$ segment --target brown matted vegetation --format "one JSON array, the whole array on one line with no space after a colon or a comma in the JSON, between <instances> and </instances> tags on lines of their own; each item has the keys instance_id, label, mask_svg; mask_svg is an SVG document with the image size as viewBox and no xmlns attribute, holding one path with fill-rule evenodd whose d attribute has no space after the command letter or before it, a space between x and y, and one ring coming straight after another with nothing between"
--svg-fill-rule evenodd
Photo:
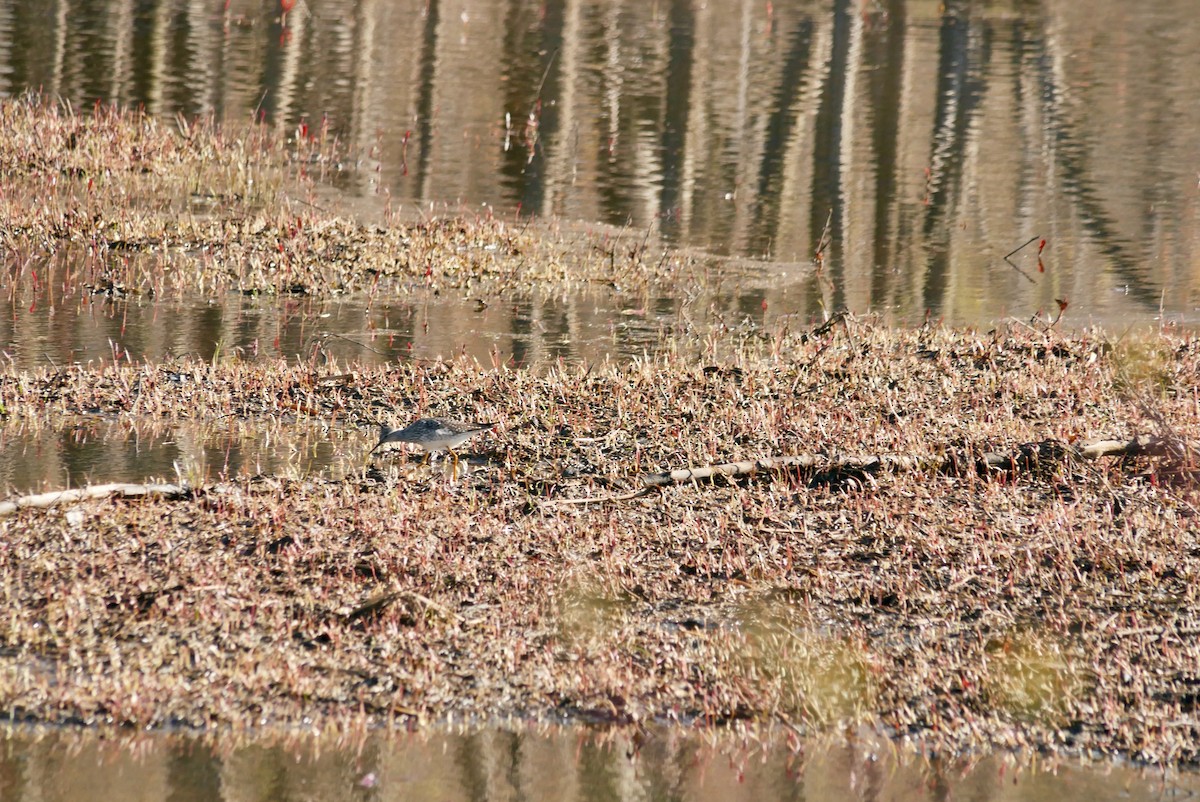
<instances>
[{"instance_id":1,"label":"brown matted vegetation","mask_svg":"<svg viewBox=\"0 0 1200 802\"><path fill-rule=\"evenodd\" d=\"M139 112L99 106L85 114L37 96L0 100L0 173L6 188L0 195L0 257L9 294L48 286L64 293L84 291L110 296L176 296L186 293L338 294L348 292L406 292L416 288L490 294L540 285L568 286L600 281L635 288L663 278L676 283L696 276L696 261L679 254L649 252L645 232L573 229L521 219L502 220L485 211L472 216L387 215L371 224L323 208L328 195L315 179L330 178L348 167L338 157L338 144L322 131L296 131L289 137L264 124L229 130L204 120L162 121Z\"/></svg>"},{"instance_id":2,"label":"brown matted vegetation","mask_svg":"<svg viewBox=\"0 0 1200 802\"><path fill-rule=\"evenodd\" d=\"M0 517L0 711L10 719L57 723L258 727L316 720L352 724L514 716L630 724L771 722L811 732L857 721L937 749L1020 747L1130 755L1155 762L1200 762L1199 540L1196 513L1197 341L1168 333L1133 342L1014 326L988 333L881 329L850 319L843 325L734 343L718 332L703 357L664 355L626 365L515 370L460 361L371 368L356 365L182 361L0 370L0 424L34 428L88 415L157 423L228 418L268 430L288 415L327 420L338 450L366 456L378 422L405 423L409 412L500 422L471 458L425 466L390 451L347 477L231 476L136 498L82 499ZM652 257L637 236L566 234L486 217L364 224L324 212L311 175L337 171L336 142L253 127L236 134L199 122L168 123L106 108L87 114L28 97L0 102L0 242L9 297L42 291L108 294L403 292L414 287L503 293L508 288L604 280L630 286L693 275L694 262L674 254ZM648 473L794 453L813 457L787 469L642 490ZM1153 434L1156 454L1084 460L1078 445L1096 438L1127 440ZM909 471L868 469L850 459L885 454L915 457Z\"/></svg>"},{"instance_id":3,"label":"brown matted vegetation","mask_svg":"<svg viewBox=\"0 0 1200 802\"><path fill-rule=\"evenodd\" d=\"M225 362L77 367L0 374L0 402L8 420L46 419L83 413L172 419L225 415L265 422L285 413L327 417L340 449L368 452L376 423L401 411L501 422L460 472L390 452L348 479L233 477L169 498L106 500L14 513L0 522L0 707L12 718L55 722L256 726L306 721L483 720L506 715L612 722L778 722L811 732L857 720L936 749L1007 747L1124 754L1159 763L1199 761L1200 532L1192 443L1200 439L1195 392L1200 343L1166 333L1133 343L1014 327L987 333L882 329L848 319L845 326L726 345L721 358L658 357L627 364L528 372L461 361L376 367ZM643 472L799 452L828 455L960 454L961 470L900 472L784 471L738 481L675 485L623 503L562 503L636 489ZM1021 444L1129 437L1152 433L1177 446L1159 457L1059 459L980 472L970 454L1018 451Z\"/></svg>"}]
</instances>

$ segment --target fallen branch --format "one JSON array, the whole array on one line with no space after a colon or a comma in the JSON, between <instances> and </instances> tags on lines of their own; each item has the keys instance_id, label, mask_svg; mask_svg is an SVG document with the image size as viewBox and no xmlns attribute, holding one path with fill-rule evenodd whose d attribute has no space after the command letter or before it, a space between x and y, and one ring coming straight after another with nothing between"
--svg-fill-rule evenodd
<instances>
[{"instance_id":1,"label":"fallen branch","mask_svg":"<svg viewBox=\"0 0 1200 802\"><path fill-rule=\"evenodd\" d=\"M937 457L918 457L899 455L864 457L850 457L834 460L824 456L807 454L803 455L781 456L689 468L643 476L643 484L648 487L659 487L720 477L733 478L789 468L874 472L881 470L904 471L939 468L943 461Z\"/></svg>"},{"instance_id":2,"label":"fallen branch","mask_svg":"<svg viewBox=\"0 0 1200 802\"><path fill-rule=\"evenodd\" d=\"M943 456L881 455L837 458L810 454L772 457L689 468L643 476L644 487L661 487L722 477L731 478L752 476L759 473L785 469L820 470L827 474L920 471L960 474L970 469L982 472L1028 470L1062 463L1071 458L1092 460L1107 456L1179 456L1183 449L1194 450L1184 444L1149 435L1141 435L1127 441L1106 439L1091 441L1078 446L1055 440L1020 445L1015 453L1007 454L989 452L977 455L959 454Z\"/></svg>"},{"instance_id":3,"label":"fallen branch","mask_svg":"<svg viewBox=\"0 0 1200 802\"><path fill-rule=\"evenodd\" d=\"M160 496L169 498L182 497L187 493L187 489L179 485L165 484L114 483L80 488L73 488L24 496L0 503L0 517L6 516L24 508L47 508L60 504L119 496L123 497Z\"/></svg>"},{"instance_id":4,"label":"fallen branch","mask_svg":"<svg viewBox=\"0 0 1200 802\"><path fill-rule=\"evenodd\" d=\"M1010 260L1010 257L1017 253L1038 239L1040 235L1035 235L1022 245L1014 249L1004 256L1004 259L1009 265L1030 282L1036 284L1036 281L1023 270ZM1039 255L1041 252L1041 248L1039 248ZM1044 239L1043 246L1044 248Z\"/></svg>"},{"instance_id":5,"label":"fallen branch","mask_svg":"<svg viewBox=\"0 0 1200 802\"><path fill-rule=\"evenodd\" d=\"M1164 456L1181 455L1186 444L1181 440L1175 440L1149 435L1139 435L1128 441L1118 440L1093 440L1078 447L1079 455L1090 460L1105 456Z\"/></svg>"},{"instance_id":6,"label":"fallen branch","mask_svg":"<svg viewBox=\"0 0 1200 802\"><path fill-rule=\"evenodd\" d=\"M617 495L603 496L593 496L577 498L552 499L539 502L541 507L552 507L558 505L564 505L627 501L647 495L655 489L655 485L647 484L637 490Z\"/></svg>"},{"instance_id":7,"label":"fallen branch","mask_svg":"<svg viewBox=\"0 0 1200 802\"><path fill-rule=\"evenodd\" d=\"M344 616L343 621L351 622L364 617L378 615L398 599L406 599L419 604L451 620L457 624L462 622L462 618L446 607L419 593L410 590L388 591L375 595L358 607Z\"/></svg>"},{"instance_id":8,"label":"fallen branch","mask_svg":"<svg viewBox=\"0 0 1200 802\"><path fill-rule=\"evenodd\" d=\"M645 496L653 489L691 482L707 481L722 477L729 479L788 469L819 471L826 477L892 472L922 471L958 475L971 471L979 473L1032 471L1062 464L1072 458L1092 460L1108 456L1185 456L1190 453L1194 461L1200 461L1196 450L1181 441L1141 434L1130 440L1094 440L1078 445L1052 440L1020 445L1014 453L987 452L974 454L963 452L946 455L885 455L833 458L823 455L808 454L779 456L694 467L645 475L640 489L618 495L555 499L539 502L544 507L567 505L627 501Z\"/></svg>"}]
</instances>

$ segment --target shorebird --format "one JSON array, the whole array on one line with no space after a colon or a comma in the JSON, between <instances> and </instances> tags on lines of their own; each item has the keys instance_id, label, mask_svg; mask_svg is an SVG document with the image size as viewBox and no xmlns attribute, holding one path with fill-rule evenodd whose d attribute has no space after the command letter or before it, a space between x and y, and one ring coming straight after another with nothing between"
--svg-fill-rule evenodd
<instances>
[{"instance_id":1,"label":"shorebird","mask_svg":"<svg viewBox=\"0 0 1200 802\"><path fill-rule=\"evenodd\" d=\"M407 443L419 446L428 454L438 451L451 451L475 436L493 428L496 423L468 423L442 418L422 418L402 429L394 429L385 424L381 425L380 440L368 455L368 457L384 444L395 442Z\"/></svg>"}]
</instances>

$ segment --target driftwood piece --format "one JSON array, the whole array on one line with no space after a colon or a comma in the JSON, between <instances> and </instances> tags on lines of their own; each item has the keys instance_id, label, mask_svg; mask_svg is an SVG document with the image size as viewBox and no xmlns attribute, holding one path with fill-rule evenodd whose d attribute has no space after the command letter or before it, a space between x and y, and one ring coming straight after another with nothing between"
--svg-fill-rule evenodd
<instances>
[{"instance_id":1,"label":"driftwood piece","mask_svg":"<svg viewBox=\"0 0 1200 802\"><path fill-rule=\"evenodd\" d=\"M1058 464L1072 457L1091 460L1106 456L1166 456L1180 453L1178 444L1150 435L1142 435L1129 440L1102 439L1076 445L1054 440L1022 445L1012 454L989 452L977 455L926 456L904 455L855 456L838 458L809 454L772 457L689 468L646 475L642 479L644 487L661 487L719 477L734 478L790 468L842 473L865 473L907 471L927 471L949 473L961 473L972 468L985 471L1028 470L1036 466Z\"/></svg>"},{"instance_id":2,"label":"driftwood piece","mask_svg":"<svg viewBox=\"0 0 1200 802\"><path fill-rule=\"evenodd\" d=\"M1015 453L1005 454L990 452L982 454L979 458L979 468L997 470L1029 470L1039 466L1059 464L1073 458L1092 460L1107 456L1129 457L1142 456L1167 457L1186 457L1190 452L1194 458L1198 455L1193 447L1176 438L1164 438L1151 435L1139 435L1129 440L1102 439L1089 441L1076 445L1057 440L1050 440L1020 445ZM942 471L952 471L955 467L947 462Z\"/></svg>"},{"instance_id":3,"label":"driftwood piece","mask_svg":"<svg viewBox=\"0 0 1200 802\"><path fill-rule=\"evenodd\" d=\"M180 485L169 484L112 483L81 488L74 488L29 495L6 501L0 503L0 517L6 516L24 508L48 508L56 505L115 496L129 497L150 496L179 497L188 491Z\"/></svg>"},{"instance_id":4,"label":"driftwood piece","mask_svg":"<svg viewBox=\"0 0 1200 802\"><path fill-rule=\"evenodd\" d=\"M647 475L641 478L646 487L659 487L723 477L733 478L789 468L873 472L881 470L894 471L908 471L939 468L942 463L941 458L898 455L885 455L866 457L849 457L834 459L819 455L805 455L779 456L690 468Z\"/></svg>"},{"instance_id":5,"label":"driftwood piece","mask_svg":"<svg viewBox=\"0 0 1200 802\"><path fill-rule=\"evenodd\" d=\"M833 457L813 454L788 455L702 466L644 475L640 489L620 495L557 499L540 502L545 507L564 505L627 501L647 495L654 489L690 482L700 482L722 477L731 479L787 469L819 471L826 476L862 475L881 472L902 472L923 471L949 474L1010 472L1026 472L1053 467L1073 458L1092 460L1107 456L1171 456L1188 458L1200 463L1200 451L1180 440L1140 434L1129 440L1099 439L1076 445L1057 440L1023 444L1013 453L952 453L948 455L888 455Z\"/></svg>"}]
</instances>

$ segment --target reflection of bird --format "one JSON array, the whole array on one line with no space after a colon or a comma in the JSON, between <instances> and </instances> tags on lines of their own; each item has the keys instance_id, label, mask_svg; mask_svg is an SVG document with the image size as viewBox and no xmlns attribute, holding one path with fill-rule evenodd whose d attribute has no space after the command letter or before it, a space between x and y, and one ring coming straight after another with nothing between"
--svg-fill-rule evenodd
<instances>
[{"instance_id":1,"label":"reflection of bird","mask_svg":"<svg viewBox=\"0 0 1200 802\"><path fill-rule=\"evenodd\" d=\"M468 423L442 418L422 418L402 429L393 429L385 424L381 426L380 439L370 453L374 453L379 448L385 444L395 442L408 443L419 446L427 453L438 451L452 451L473 437L494 427L495 423Z\"/></svg>"}]
</instances>

